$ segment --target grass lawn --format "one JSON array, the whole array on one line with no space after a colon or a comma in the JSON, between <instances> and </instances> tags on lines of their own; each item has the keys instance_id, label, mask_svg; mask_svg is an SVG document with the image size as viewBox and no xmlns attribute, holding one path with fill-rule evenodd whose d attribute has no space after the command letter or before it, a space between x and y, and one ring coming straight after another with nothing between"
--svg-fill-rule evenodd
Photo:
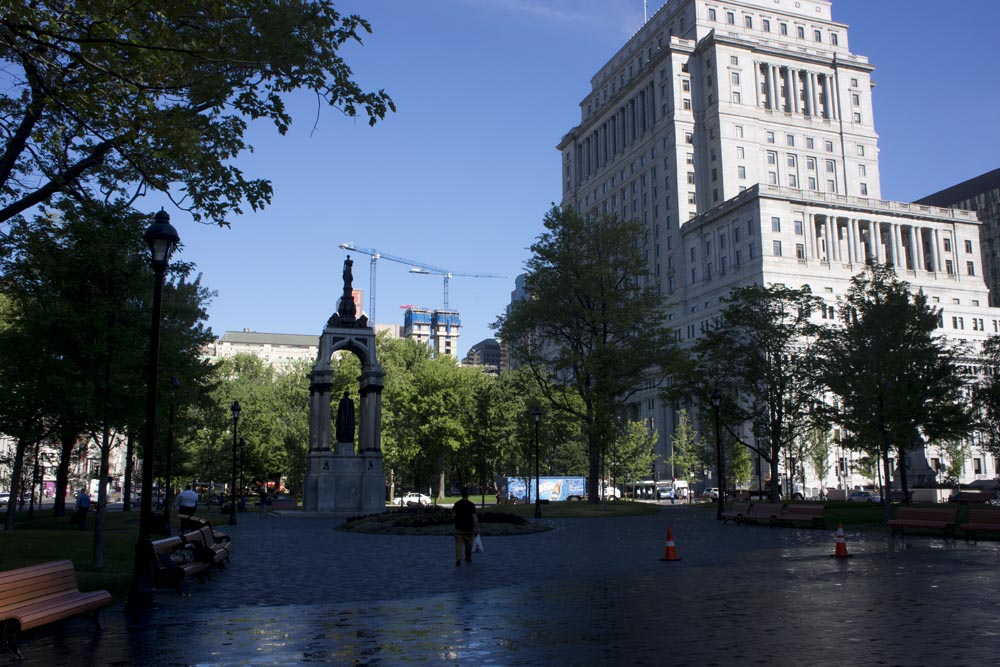
<instances>
[{"instance_id":1,"label":"grass lawn","mask_svg":"<svg viewBox=\"0 0 1000 667\"><path fill-rule=\"evenodd\" d=\"M104 566L99 569L93 567L94 534L96 511L88 513L86 529L81 531L77 525L71 522L69 516L56 518L51 510L35 510L35 518L28 521L26 513L18 513L14 530L0 532L0 570L7 570L57 560L71 560L76 568L78 585L81 591L107 589L116 601L123 601L127 595L133 569L135 545L138 533L139 511L105 513L104 548ZM174 526L178 526L176 516L172 515Z\"/></svg>"}]
</instances>

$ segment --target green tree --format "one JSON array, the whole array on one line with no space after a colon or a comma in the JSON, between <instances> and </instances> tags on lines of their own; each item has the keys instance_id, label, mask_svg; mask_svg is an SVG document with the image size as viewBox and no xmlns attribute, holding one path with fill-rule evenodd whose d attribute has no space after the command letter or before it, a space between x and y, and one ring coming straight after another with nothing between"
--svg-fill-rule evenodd
<instances>
[{"instance_id":1,"label":"green tree","mask_svg":"<svg viewBox=\"0 0 1000 667\"><path fill-rule=\"evenodd\" d=\"M571 209L552 208L544 218L545 231L532 244L525 285L532 298L517 302L496 322L501 338L509 344L512 356L529 369L546 403L580 421L588 447L588 489L598 489L601 458L614 435L616 416L638 391L660 386L670 374L678 352L669 331L661 325L663 301L657 292L641 250L644 229L638 221L620 221L613 217L585 217ZM590 493L590 502L600 502L599 494Z\"/></svg>"},{"instance_id":2,"label":"green tree","mask_svg":"<svg viewBox=\"0 0 1000 667\"><path fill-rule=\"evenodd\" d=\"M902 490L907 491L905 452L928 441L948 441L965 437L972 429L972 417L966 405L965 379L958 363L958 352L935 333L941 318L940 312L930 307L923 292L912 292L908 284L898 278L891 266L873 265L854 277L846 296L840 299L840 317L844 326L825 330L820 345L821 377L828 390L836 397L834 417L845 429L844 444L876 454L883 462L885 490L891 488L890 453L896 453ZM889 493L883 493L886 516L890 515Z\"/></svg>"},{"instance_id":3,"label":"green tree","mask_svg":"<svg viewBox=\"0 0 1000 667\"><path fill-rule=\"evenodd\" d=\"M395 106L385 91L365 92L353 79L353 73L338 51L346 43L358 43L371 28L364 18L340 15L329 0L180 0L173 2L142 0L124 6L112 0L72 3L43 0L29 3L5 3L0 11L0 56L7 84L1 97L4 122L0 124L0 223L61 192L86 186L132 198L149 189L165 192L196 219L227 225L227 217L247 204L255 210L270 202L272 188L267 180L249 179L232 161L249 149L244 137L249 121L267 119L284 135L292 120L284 104L289 93L302 88L314 94L319 101L349 116L363 115L372 125Z\"/></svg>"},{"instance_id":4,"label":"green tree","mask_svg":"<svg viewBox=\"0 0 1000 667\"><path fill-rule=\"evenodd\" d=\"M693 427L689 418L687 410L681 408L678 412L678 423L671 436L671 456L667 457L665 462L673 467L675 476L688 481L689 495L689 501L693 494L689 493L699 472L709 467L708 448L704 440Z\"/></svg>"},{"instance_id":5,"label":"green tree","mask_svg":"<svg viewBox=\"0 0 1000 667\"><path fill-rule=\"evenodd\" d=\"M797 289L773 284L768 286L752 285L733 290L724 300L725 306L717 322L696 343L694 362L686 369L681 381L672 388L671 396L695 395L705 410L709 409L708 397L717 389L721 397L722 425L732 438L756 453L770 465L771 501L777 502L780 490L778 469L781 455L808 431L816 400L813 345L820 328L809 319L821 304L807 286ZM747 442L735 427L747 423L755 425L765 438Z\"/></svg>"},{"instance_id":6,"label":"green tree","mask_svg":"<svg viewBox=\"0 0 1000 667\"><path fill-rule=\"evenodd\" d=\"M974 406L977 419L976 426L982 446L995 457L1000 458L1000 335L992 335L983 344L980 357L981 365L981 373L978 377L974 395Z\"/></svg>"},{"instance_id":7,"label":"green tree","mask_svg":"<svg viewBox=\"0 0 1000 667\"><path fill-rule=\"evenodd\" d=\"M617 440L611 447L611 471L615 484L635 482L647 477L655 459L655 447L658 436L641 421L628 421L623 427Z\"/></svg>"}]
</instances>

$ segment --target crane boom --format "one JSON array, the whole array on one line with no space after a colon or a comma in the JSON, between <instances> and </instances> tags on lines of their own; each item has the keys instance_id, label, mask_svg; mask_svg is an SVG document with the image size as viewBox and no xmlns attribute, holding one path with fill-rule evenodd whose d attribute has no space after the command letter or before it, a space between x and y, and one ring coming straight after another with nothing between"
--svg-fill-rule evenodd
<instances>
[{"instance_id":1,"label":"crane boom","mask_svg":"<svg viewBox=\"0 0 1000 667\"><path fill-rule=\"evenodd\" d=\"M428 275L442 275L444 284L443 297L444 309L449 310L449 282L453 276L468 277L505 279L507 276L497 274L481 273L453 272L436 266L386 253L373 248L368 248L348 242L339 244L340 248L371 256L370 272L369 320L373 325L375 321L375 288L376 260L384 259L412 266L409 272Z\"/></svg>"}]
</instances>

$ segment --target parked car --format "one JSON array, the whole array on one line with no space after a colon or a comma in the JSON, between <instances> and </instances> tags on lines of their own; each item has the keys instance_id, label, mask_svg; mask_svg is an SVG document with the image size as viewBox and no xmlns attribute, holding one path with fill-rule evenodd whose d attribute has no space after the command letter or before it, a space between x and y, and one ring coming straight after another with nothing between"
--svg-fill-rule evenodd
<instances>
[{"instance_id":1,"label":"parked car","mask_svg":"<svg viewBox=\"0 0 1000 667\"><path fill-rule=\"evenodd\" d=\"M424 494L412 492L400 497L399 502L400 506L407 506L411 503L419 504L421 506L431 505L431 498Z\"/></svg>"},{"instance_id":2,"label":"parked car","mask_svg":"<svg viewBox=\"0 0 1000 667\"><path fill-rule=\"evenodd\" d=\"M0 493L0 507L4 507L8 504L9 500L9 493Z\"/></svg>"},{"instance_id":3,"label":"parked car","mask_svg":"<svg viewBox=\"0 0 1000 667\"><path fill-rule=\"evenodd\" d=\"M862 490L853 492L847 497L847 502L863 502L874 503L881 502L881 497L875 492Z\"/></svg>"},{"instance_id":4,"label":"parked car","mask_svg":"<svg viewBox=\"0 0 1000 667\"><path fill-rule=\"evenodd\" d=\"M709 498L713 499L717 499L719 496L719 489L715 487L705 489L702 495Z\"/></svg>"}]
</instances>

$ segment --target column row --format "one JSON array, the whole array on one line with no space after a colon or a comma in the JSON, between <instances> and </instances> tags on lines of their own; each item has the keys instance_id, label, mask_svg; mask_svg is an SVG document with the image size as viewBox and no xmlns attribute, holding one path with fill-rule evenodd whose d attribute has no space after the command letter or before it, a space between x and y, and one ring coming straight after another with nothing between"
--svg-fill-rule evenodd
<instances>
[{"instance_id":1,"label":"column row","mask_svg":"<svg viewBox=\"0 0 1000 667\"><path fill-rule=\"evenodd\" d=\"M651 81L600 124L585 138L576 142L574 154L576 184L582 183L611 161L621 152L654 126L656 118L654 94L656 89Z\"/></svg>"},{"instance_id":2,"label":"column row","mask_svg":"<svg viewBox=\"0 0 1000 667\"><path fill-rule=\"evenodd\" d=\"M902 270L939 272L943 270L950 273L955 270L957 260L954 256L954 246L945 252L940 229L838 216L831 214L808 214L808 223L805 227L806 239L810 257L822 261L846 264L861 264L869 262L892 265Z\"/></svg>"},{"instance_id":3,"label":"column row","mask_svg":"<svg viewBox=\"0 0 1000 667\"><path fill-rule=\"evenodd\" d=\"M762 62L758 62L757 67L759 86L759 105L765 108L833 120L837 119L836 106L833 102L833 87L832 76L825 74Z\"/></svg>"}]
</instances>

